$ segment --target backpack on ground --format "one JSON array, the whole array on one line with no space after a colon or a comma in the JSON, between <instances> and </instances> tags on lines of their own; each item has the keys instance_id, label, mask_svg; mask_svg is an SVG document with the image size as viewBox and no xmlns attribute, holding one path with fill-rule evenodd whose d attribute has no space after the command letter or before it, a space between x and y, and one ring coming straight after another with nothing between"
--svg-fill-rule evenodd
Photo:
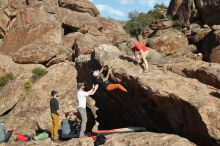
<instances>
[{"instance_id":1,"label":"backpack on ground","mask_svg":"<svg viewBox=\"0 0 220 146\"><path fill-rule=\"evenodd\" d=\"M95 140L94 144L95 146L99 146L103 144L107 141L107 139L104 134L100 134L94 138L93 139Z\"/></svg>"}]
</instances>

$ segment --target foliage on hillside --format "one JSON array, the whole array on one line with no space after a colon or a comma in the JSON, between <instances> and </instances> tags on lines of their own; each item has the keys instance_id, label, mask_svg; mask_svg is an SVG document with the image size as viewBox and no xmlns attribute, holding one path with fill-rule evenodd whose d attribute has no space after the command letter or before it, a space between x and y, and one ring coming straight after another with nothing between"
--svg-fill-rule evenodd
<instances>
[{"instance_id":1,"label":"foliage on hillside","mask_svg":"<svg viewBox=\"0 0 220 146\"><path fill-rule=\"evenodd\" d=\"M147 13L139 13L139 15L136 11L134 12L130 12L129 15L130 20L124 25L124 29L125 29L127 33L132 34L130 35L136 37L142 33L144 29L148 26L155 20L162 19L164 16L159 12L158 7L154 7L156 8L154 10L150 11Z\"/></svg>"}]
</instances>

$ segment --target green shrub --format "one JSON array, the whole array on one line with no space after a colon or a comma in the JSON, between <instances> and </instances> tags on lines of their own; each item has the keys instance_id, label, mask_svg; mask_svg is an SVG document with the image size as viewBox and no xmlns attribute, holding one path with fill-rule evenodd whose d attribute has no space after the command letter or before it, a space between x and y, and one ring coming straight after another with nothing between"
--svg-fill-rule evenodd
<instances>
[{"instance_id":1,"label":"green shrub","mask_svg":"<svg viewBox=\"0 0 220 146\"><path fill-rule=\"evenodd\" d=\"M154 9L154 10L147 12L149 13L143 14L145 13L140 13L138 16L132 17L132 19L128 21L127 22L124 27L125 31L131 35L132 36L137 38L143 31L146 27L147 27L155 20L162 19L163 17L163 16L160 12L159 13L157 9Z\"/></svg>"},{"instance_id":2,"label":"green shrub","mask_svg":"<svg viewBox=\"0 0 220 146\"><path fill-rule=\"evenodd\" d=\"M0 88L5 86L5 84L9 81L14 79L14 77L12 73L8 73L4 75L5 76L0 77Z\"/></svg>"},{"instance_id":3,"label":"green shrub","mask_svg":"<svg viewBox=\"0 0 220 146\"><path fill-rule=\"evenodd\" d=\"M28 80L29 81L25 81L24 85L24 89L27 91L29 91L30 90L32 86L32 82Z\"/></svg>"},{"instance_id":4,"label":"green shrub","mask_svg":"<svg viewBox=\"0 0 220 146\"><path fill-rule=\"evenodd\" d=\"M34 82L42 77L48 73L49 72L45 69L40 67L37 67L33 69L32 72L32 77L31 77L33 82Z\"/></svg>"}]
</instances>

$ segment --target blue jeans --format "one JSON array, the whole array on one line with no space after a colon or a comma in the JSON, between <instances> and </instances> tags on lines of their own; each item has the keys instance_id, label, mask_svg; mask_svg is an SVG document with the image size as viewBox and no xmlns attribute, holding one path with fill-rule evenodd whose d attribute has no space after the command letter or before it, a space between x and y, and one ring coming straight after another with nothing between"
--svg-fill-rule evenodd
<instances>
[{"instance_id":1,"label":"blue jeans","mask_svg":"<svg viewBox=\"0 0 220 146\"><path fill-rule=\"evenodd\" d=\"M0 141L0 143L3 142L7 142L10 138L13 132L11 131L7 131L9 132L5 135L5 139L2 141Z\"/></svg>"}]
</instances>

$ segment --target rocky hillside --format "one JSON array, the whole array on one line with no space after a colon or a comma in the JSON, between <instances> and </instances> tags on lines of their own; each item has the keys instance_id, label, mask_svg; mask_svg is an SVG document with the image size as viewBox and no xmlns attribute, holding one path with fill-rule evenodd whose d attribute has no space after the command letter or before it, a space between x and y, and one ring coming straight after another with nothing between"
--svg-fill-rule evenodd
<instances>
[{"instance_id":1,"label":"rocky hillside","mask_svg":"<svg viewBox=\"0 0 220 146\"><path fill-rule=\"evenodd\" d=\"M183 30L183 31L188 38L189 42L197 46L198 50L198 51L202 53L204 57L203 59L206 61L212 61L210 62L220 63L220 59L219 54L219 42L220 18L219 12L220 8L220 2L217 0L209 0L205 1L201 0L185 0L187 1L179 0L171 0L168 10L168 15L170 15L182 22L185 26L189 26L187 31Z\"/></svg>"},{"instance_id":2,"label":"rocky hillside","mask_svg":"<svg viewBox=\"0 0 220 146\"><path fill-rule=\"evenodd\" d=\"M121 128L133 126L147 128L146 132L107 135L108 139L104 145L109 146L129 145L144 146L192 146L196 145L203 146L220 146L220 80L219 39L218 34L219 26L207 27L192 23L189 30L177 30L172 20L163 19L153 22L148 30L146 28L144 41L153 48L164 55L166 62L160 65L150 64L150 73L142 73L142 68L134 64L129 56L131 51L125 46L130 37L124 30L120 24L114 21L100 17L97 9L89 0L0 0L0 7L0 99L0 116L5 118L7 126L14 129L14 134L8 143L1 145L8 146L45 146L49 145L78 146L94 146L92 138L81 138L59 143L55 143L48 139L41 141L33 141L25 143L13 142L16 133L28 134L34 136L38 130L51 131L51 122L49 104L51 90L56 89L60 94L60 112L77 111L76 102L76 83L85 80L89 89L92 85L92 71L100 68L102 63L113 67L113 73L115 79L111 78L111 82L119 82L128 89L129 94L118 91L108 92L100 87L94 96L88 98L88 117L87 130ZM178 15L180 10L176 6L178 1L171 1L170 9L178 9ZM205 59L219 63L211 63L202 61L202 56L197 52L202 52ZM206 8L204 4L200 8ZM187 2L183 1L182 6Z\"/></svg>"},{"instance_id":3,"label":"rocky hillside","mask_svg":"<svg viewBox=\"0 0 220 146\"><path fill-rule=\"evenodd\" d=\"M178 18L182 21L188 25L192 22L199 21L201 22L209 25L220 24L220 19L219 21L220 16L219 13L220 5L219 0L177 0L171 0L168 11L169 16L170 15L172 15Z\"/></svg>"}]
</instances>

